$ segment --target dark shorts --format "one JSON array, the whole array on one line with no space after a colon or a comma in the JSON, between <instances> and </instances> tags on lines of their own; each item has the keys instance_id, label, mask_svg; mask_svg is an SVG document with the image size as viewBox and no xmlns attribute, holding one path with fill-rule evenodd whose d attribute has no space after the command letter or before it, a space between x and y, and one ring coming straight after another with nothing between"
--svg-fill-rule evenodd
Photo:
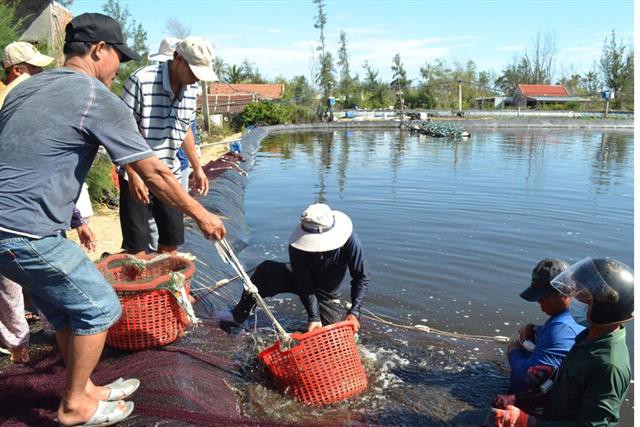
<instances>
[{"instance_id":1,"label":"dark shorts","mask_svg":"<svg viewBox=\"0 0 640 427\"><path fill-rule=\"evenodd\" d=\"M59 235L45 237L40 239L33 239L0 232L0 274L17 283L28 291L33 302L57 331L69 328L77 335L91 335L105 331L118 320L122 311L120 302L112 287L105 279L77 244Z\"/></svg>"},{"instance_id":2,"label":"dark shorts","mask_svg":"<svg viewBox=\"0 0 640 427\"><path fill-rule=\"evenodd\" d=\"M293 275L288 264L280 262L268 260L261 263L256 269L250 279L258 289L260 295L265 298L271 297L283 293L289 293L296 294L301 298L299 290L296 286ZM340 306L339 300L340 294L329 294L317 288L316 295L318 301L321 320L323 325L332 324L344 320L346 314ZM242 323L249 315L251 311L255 308L256 303L251 295L244 291L239 302L232 310L233 317L238 323Z\"/></svg>"},{"instance_id":3,"label":"dark shorts","mask_svg":"<svg viewBox=\"0 0 640 427\"><path fill-rule=\"evenodd\" d=\"M153 217L157 225L159 237L158 244L168 246L178 246L184 243L184 234L183 213L167 205L150 193L150 203L146 205L136 201L129 192L128 182L119 175L120 189L120 222L123 239L122 248L128 251L136 252L145 251L148 247L151 240L149 225L149 219Z\"/></svg>"}]
</instances>

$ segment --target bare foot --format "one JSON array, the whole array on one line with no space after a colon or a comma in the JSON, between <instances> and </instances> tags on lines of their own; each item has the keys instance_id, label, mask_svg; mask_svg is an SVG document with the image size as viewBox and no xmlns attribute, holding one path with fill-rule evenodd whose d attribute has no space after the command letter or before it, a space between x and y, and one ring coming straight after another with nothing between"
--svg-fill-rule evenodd
<instances>
[{"instance_id":1,"label":"bare foot","mask_svg":"<svg viewBox=\"0 0 640 427\"><path fill-rule=\"evenodd\" d=\"M24 364L28 363L30 359L27 345L23 345L10 349L11 354L10 357L11 362L18 364Z\"/></svg>"},{"instance_id":2,"label":"bare foot","mask_svg":"<svg viewBox=\"0 0 640 427\"><path fill-rule=\"evenodd\" d=\"M92 398L96 400L102 400L106 401L108 398L110 393L110 389L106 387L102 386L98 386L94 385L90 379L85 388L85 393Z\"/></svg>"}]
</instances>

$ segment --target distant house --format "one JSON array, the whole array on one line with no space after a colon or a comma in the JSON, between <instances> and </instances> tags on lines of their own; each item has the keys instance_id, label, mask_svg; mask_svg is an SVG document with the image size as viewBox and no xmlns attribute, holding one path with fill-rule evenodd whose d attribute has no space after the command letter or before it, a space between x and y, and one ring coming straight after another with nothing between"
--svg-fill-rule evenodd
<instances>
[{"instance_id":1,"label":"distant house","mask_svg":"<svg viewBox=\"0 0 640 427\"><path fill-rule=\"evenodd\" d=\"M284 91L284 84L233 84L217 82L210 84L208 94L209 114L223 114L227 115L241 112L250 103L260 100L274 100L282 98ZM201 101L200 96L198 101L200 106Z\"/></svg>"},{"instance_id":2,"label":"distant house","mask_svg":"<svg viewBox=\"0 0 640 427\"><path fill-rule=\"evenodd\" d=\"M474 107L478 109L500 109L512 104L513 100L512 97L495 95L495 96L480 97L474 98Z\"/></svg>"},{"instance_id":3,"label":"distant house","mask_svg":"<svg viewBox=\"0 0 640 427\"><path fill-rule=\"evenodd\" d=\"M529 84L519 84L513 96L513 105L521 107L538 107L547 104L558 104L570 102L588 102L590 99L570 95L563 85L551 85Z\"/></svg>"},{"instance_id":4,"label":"distant house","mask_svg":"<svg viewBox=\"0 0 640 427\"><path fill-rule=\"evenodd\" d=\"M62 45L64 41L66 25L70 22L73 17L71 12L66 8L56 1L34 0L23 0L19 5L16 11L16 16L23 19L23 24L25 31L20 35L20 40L32 43L42 49L55 56L60 53Z\"/></svg>"}]
</instances>

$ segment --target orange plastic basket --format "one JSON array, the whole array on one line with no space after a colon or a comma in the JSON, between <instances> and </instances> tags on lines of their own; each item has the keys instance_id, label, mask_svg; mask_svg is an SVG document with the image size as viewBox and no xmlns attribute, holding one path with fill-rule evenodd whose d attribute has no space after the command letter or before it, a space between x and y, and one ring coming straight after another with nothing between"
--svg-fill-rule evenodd
<instances>
[{"instance_id":1,"label":"orange plastic basket","mask_svg":"<svg viewBox=\"0 0 640 427\"><path fill-rule=\"evenodd\" d=\"M355 341L355 323L351 321L342 321L307 333L290 335L300 342L289 350L282 350L279 342L261 352L259 357L281 386L284 392L306 404L320 406L338 402L358 394L367 389L367 378L361 362Z\"/></svg>"},{"instance_id":2,"label":"orange plastic basket","mask_svg":"<svg viewBox=\"0 0 640 427\"><path fill-rule=\"evenodd\" d=\"M123 311L122 316L108 331L106 344L115 348L127 350L138 350L166 345L183 335L189 320L169 290L157 290L158 286L169 282L171 272L182 272L185 276L185 287L188 294L190 290L190 280L195 270L194 264L189 260L176 256L172 256L156 263L149 264L144 271L123 263L128 256L124 254L114 254L97 263L97 267L111 284L119 297ZM144 254L140 259L151 260L153 256Z\"/></svg>"}]
</instances>

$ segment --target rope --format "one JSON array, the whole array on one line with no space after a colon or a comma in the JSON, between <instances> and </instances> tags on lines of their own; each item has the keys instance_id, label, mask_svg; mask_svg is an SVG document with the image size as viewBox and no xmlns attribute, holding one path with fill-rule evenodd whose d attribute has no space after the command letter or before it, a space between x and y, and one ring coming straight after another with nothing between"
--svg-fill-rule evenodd
<instances>
[{"instance_id":1,"label":"rope","mask_svg":"<svg viewBox=\"0 0 640 427\"><path fill-rule=\"evenodd\" d=\"M252 295L256 302L270 319L276 331L280 338L284 343L288 343L292 340L288 333L284 329L273 315L260 295L257 288L252 282L250 278L245 271L242 265L237 258L228 242L224 238L214 243L223 261L231 266L242 280L245 291Z\"/></svg>"},{"instance_id":2,"label":"rope","mask_svg":"<svg viewBox=\"0 0 640 427\"><path fill-rule=\"evenodd\" d=\"M270 319L283 340L287 341L291 339L274 317L263 301L258 292L240 263L235 256L231 248L225 239L215 243L222 259L233 267L237 275L230 278L224 278L215 282L212 286L202 286L197 289L201 292L197 296L201 297L209 293L214 292L239 279L242 279L244 283L244 289L251 294ZM510 341L509 337L497 335L493 336L459 333L440 330L423 324L409 325L396 323L386 319L371 311L363 308L363 317L382 324L403 329L418 331L452 338L492 342L506 343ZM349 303L345 301L340 300L340 305L349 307ZM209 266L197 258L196 261L209 268ZM211 277L204 274L202 275L211 280ZM256 266L246 271L255 270Z\"/></svg>"},{"instance_id":3,"label":"rope","mask_svg":"<svg viewBox=\"0 0 640 427\"><path fill-rule=\"evenodd\" d=\"M424 325L419 324L415 325L407 325L395 323L385 319L367 309L363 309L361 310L369 314L362 317L364 317L383 324L400 328L405 329L423 331L421 332L431 333L448 337L463 339L485 341L499 342L501 343L510 341L509 337L501 336L491 336L479 335L465 334L454 332L443 331Z\"/></svg>"}]
</instances>

